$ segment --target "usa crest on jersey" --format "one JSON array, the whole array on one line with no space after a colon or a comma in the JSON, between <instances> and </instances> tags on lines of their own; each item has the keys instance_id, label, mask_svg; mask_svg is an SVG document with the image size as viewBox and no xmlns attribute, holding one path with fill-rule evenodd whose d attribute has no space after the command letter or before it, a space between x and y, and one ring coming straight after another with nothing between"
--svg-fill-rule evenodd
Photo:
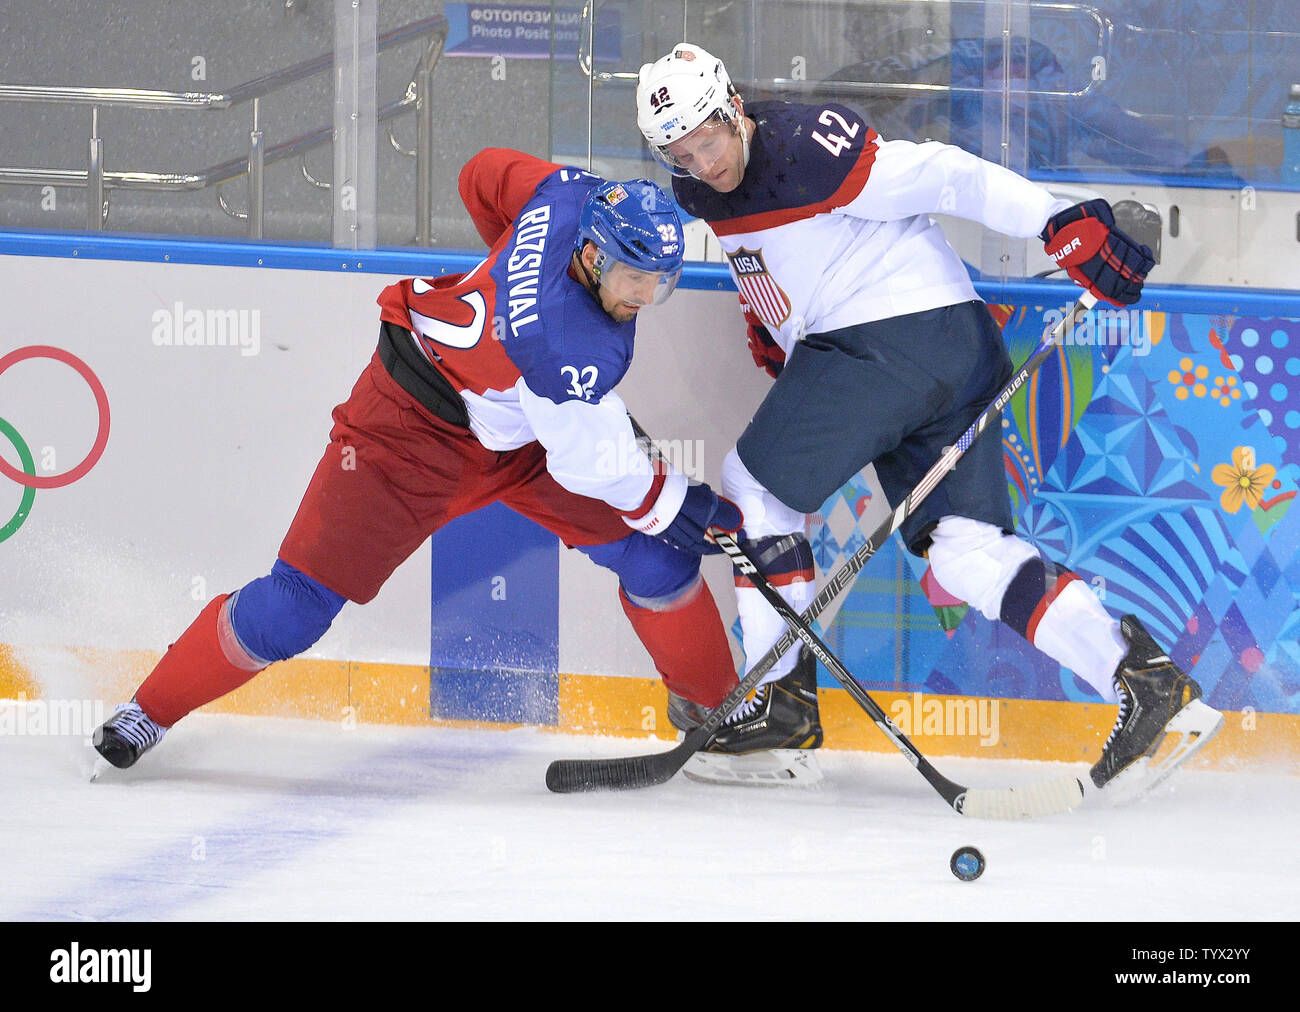
<instances>
[{"instance_id":1,"label":"usa crest on jersey","mask_svg":"<svg viewBox=\"0 0 1300 1012\"><path fill-rule=\"evenodd\" d=\"M778 327L790 316L791 306L789 298L770 273L765 263L761 249L753 250L742 247L734 252L727 253L740 290L755 313L770 327Z\"/></svg>"}]
</instances>

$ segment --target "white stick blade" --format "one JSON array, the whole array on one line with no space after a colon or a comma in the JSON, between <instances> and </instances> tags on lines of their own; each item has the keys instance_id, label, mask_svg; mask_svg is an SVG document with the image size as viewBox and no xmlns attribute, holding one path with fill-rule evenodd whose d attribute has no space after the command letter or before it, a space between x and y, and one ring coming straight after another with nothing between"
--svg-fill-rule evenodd
<instances>
[{"instance_id":1,"label":"white stick blade","mask_svg":"<svg viewBox=\"0 0 1300 1012\"><path fill-rule=\"evenodd\" d=\"M1000 790L967 790L960 813L971 818L1002 820L1015 820L1062 813L1071 810L1080 804L1084 795L1083 786L1077 778L1070 777Z\"/></svg>"}]
</instances>

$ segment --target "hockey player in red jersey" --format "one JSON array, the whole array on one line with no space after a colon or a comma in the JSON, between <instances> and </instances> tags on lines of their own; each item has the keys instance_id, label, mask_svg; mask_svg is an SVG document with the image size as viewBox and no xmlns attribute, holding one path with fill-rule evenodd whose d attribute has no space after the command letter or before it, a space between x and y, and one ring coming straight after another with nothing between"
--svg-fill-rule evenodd
<instances>
[{"instance_id":1,"label":"hockey player in red jersey","mask_svg":"<svg viewBox=\"0 0 1300 1012\"><path fill-rule=\"evenodd\" d=\"M735 531L742 521L736 506L639 450L625 406L613 389L630 366L637 312L671 295L682 266L682 229L672 201L648 180L617 183L513 151L489 148L467 162L458 179L462 199L490 252L468 274L400 281L382 291L379 346L346 402L335 408L329 441L269 574L209 603L139 687L96 732L95 747L112 766L129 767L184 715L238 687L273 662L301 653L322 636L347 600L368 603L400 563L442 525L483 505L501 501L619 575L621 605L678 704L714 707L737 682L724 627L699 567L710 525Z\"/></svg>"},{"instance_id":2,"label":"hockey player in red jersey","mask_svg":"<svg viewBox=\"0 0 1300 1012\"><path fill-rule=\"evenodd\" d=\"M718 237L740 291L754 360L776 381L724 463L722 492L741 507L752 555L797 612L813 598L813 556L804 535L805 517L870 462L891 504L900 502L1006 384L1012 368L997 326L931 213L961 216L1013 237L1041 236L1048 252L1079 285L1117 306L1137 302L1153 257L1117 229L1105 200L1072 205L1018 175L950 145L885 140L847 106L764 102L744 106L720 59L685 42L641 70L637 95L637 124L657 159L672 172L675 197L687 212L707 222ZM1095 786L1148 783L1171 770L1147 762L1167 735L1182 736L1171 762L1182 762L1219 730L1223 717L1200 701L1200 686L1170 661L1134 616L1112 618L1086 584L1015 535L998 433L991 425L899 530L909 551L928 557L934 579L950 595L1007 625L1119 706L1118 720L1091 773ZM772 748L807 749L821 743L813 659L805 649L774 667L754 698L723 725L695 773L731 779L746 754ZM781 618L739 575L737 591L747 661L753 665L785 630Z\"/></svg>"}]
</instances>

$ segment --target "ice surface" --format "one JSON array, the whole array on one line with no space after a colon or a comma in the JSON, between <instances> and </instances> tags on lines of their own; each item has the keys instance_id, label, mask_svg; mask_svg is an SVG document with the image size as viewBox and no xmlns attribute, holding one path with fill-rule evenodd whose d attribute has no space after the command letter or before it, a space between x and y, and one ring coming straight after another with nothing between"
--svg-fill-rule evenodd
<instances>
[{"instance_id":1,"label":"ice surface","mask_svg":"<svg viewBox=\"0 0 1300 1012\"><path fill-rule=\"evenodd\" d=\"M1300 908L1300 884L1292 871L1294 843L1300 833L1300 778L1281 774L1184 772L1134 806L1113 809L1092 796L1077 811L1032 822L979 822L953 814L900 755L821 751L827 783L814 790L726 787L675 779L660 787L625 793L553 796L543 784L551 758L633 754L668 747L652 740L570 737L532 728L501 731L439 727L398 728L196 714L179 723L136 768L87 781L92 752L81 736L0 734L0 860L5 870L0 920L659 920L672 919L937 921L1038 920L1292 920ZM1005 761L936 759L941 772L970 786L1003 787L1087 768ZM949 856L963 843L980 847L989 865L977 883L960 883L948 871Z\"/></svg>"}]
</instances>

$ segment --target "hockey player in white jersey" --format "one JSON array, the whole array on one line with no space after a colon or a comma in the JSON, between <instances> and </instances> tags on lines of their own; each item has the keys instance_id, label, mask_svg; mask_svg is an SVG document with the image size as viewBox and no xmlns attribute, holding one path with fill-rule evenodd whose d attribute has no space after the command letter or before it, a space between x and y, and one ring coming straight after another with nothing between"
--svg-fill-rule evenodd
<instances>
[{"instance_id":1,"label":"hockey player in white jersey","mask_svg":"<svg viewBox=\"0 0 1300 1012\"><path fill-rule=\"evenodd\" d=\"M709 223L727 256L742 297L753 357L776 381L724 463L722 493L741 507L751 554L797 612L814 597L812 554L804 535L805 517L870 462L891 504L897 504L998 393L1013 371L999 329L931 213L961 216L1013 237L1042 237L1048 253L1081 286L1116 306L1136 303L1153 257L1118 230L1105 200L1072 205L1022 177L951 145L885 140L847 106L762 102L744 106L719 58L685 42L641 70L637 93L637 124L655 156L672 172L675 197L687 212ZM1200 700L1201 688L1165 655L1133 615L1116 621L1081 580L1015 535L997 427L991 425L899 531L909 551L927 556L937 584L990 619L1003 622L1118 706L1118 719L1090 775L1095 785L1117 793L1152 785L1189 757L1222 726L1223 716ZM724 723L695 771L697 776L749 780L774 767L769 749L792 749L772 776L788 779L815 766L807 750L821 744L813 658L801 650L773 668L753 699ZM755 663L784 632L783 622L752 586L738 579L737 594L747 663ZM1172 748L1152 758L1167 737Z\"/></svg>"}]
</instances>

